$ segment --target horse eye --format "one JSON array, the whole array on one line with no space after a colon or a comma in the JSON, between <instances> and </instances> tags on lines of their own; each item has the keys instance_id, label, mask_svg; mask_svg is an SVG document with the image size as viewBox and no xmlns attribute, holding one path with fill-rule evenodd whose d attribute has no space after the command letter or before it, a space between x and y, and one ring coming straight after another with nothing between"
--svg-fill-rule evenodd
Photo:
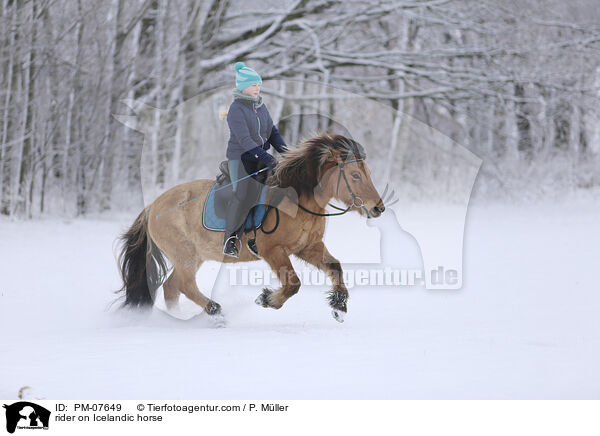
<instances>
[{"instance_id":1,"label":"horse eye","mask_svg":"<svg viewBox=\"0 0 600 436\"><path fill-rule=\"evenodd\" d=\"M353 179L358 180L360 179L360 175L357 173L353 173L352 175Z\"/></svg>"}]
</instances>

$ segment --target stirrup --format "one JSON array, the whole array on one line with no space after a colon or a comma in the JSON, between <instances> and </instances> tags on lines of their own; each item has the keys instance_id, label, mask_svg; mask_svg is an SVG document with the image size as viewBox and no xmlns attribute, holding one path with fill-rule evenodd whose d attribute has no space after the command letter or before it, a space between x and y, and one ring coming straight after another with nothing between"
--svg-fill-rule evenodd
<instances>
[{"instance_id":1,"label":"stirrup","mask_svg":"<svg viewBox=\"0 0 600 436\"><path fill-rule=\"evenodd\" d=\"M235 235L231 235L225 242L223 246L223 253L224 255L236 258L240 257L239 256L239 250L235 241L240 239ZM231 239L234 239L233 247L235 251L233 253L229 253L225 251Z\"/></svg>"},{"instance_id":2,"label":"stirrup","mask_svg":"<svg viewBox=\"0 0 600 436\"><path fill-rule=\"evenodd\" d=\"M246 244L248 249L253 255L257 257L262 258L262 257L258 252L256 244L256 239L254 238L247 240L247 244Z\"/></svg>"}]
</instances>

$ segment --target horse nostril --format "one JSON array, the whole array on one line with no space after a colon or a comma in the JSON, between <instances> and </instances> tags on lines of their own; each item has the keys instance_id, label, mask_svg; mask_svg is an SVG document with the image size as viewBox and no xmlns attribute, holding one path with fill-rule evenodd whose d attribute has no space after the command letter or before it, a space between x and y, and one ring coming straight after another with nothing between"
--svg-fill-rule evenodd
<instances>
[{"instance_id":1,"label":"horse nostril","mask_svg":"<svg viewBox=\"0 0 600 436\"><path fill-rule=\"evenodd\" d=\"M383 207L376 206L374 207L373 207L371 211L371 215L374 217L379 217L382 213L384 209Z\"/></svg>"}]
</instances>

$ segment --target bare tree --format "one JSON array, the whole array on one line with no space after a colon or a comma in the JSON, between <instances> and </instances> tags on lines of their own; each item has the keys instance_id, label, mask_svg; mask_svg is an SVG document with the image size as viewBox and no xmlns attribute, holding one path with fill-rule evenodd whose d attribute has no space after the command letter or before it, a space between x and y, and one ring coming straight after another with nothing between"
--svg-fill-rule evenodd
<instances>
[{"instance_id":1,"label":"bare tree","mask_svg":"<svg viewBox=\"0 0 600 436\"><path fill-rule=\"evenodd\" d=\"M428 123L485 158L483 183L520 193L534 179L557 179L561 173L571 188L596 186L600 181L594 170L600 149L598 90L599 74L600 13L594 1L518 0L298 0L247 2L236 0L146 0L101 2L64 0L25 2L0 0L0 214L28 217L44 213L78 215L125 206L129 192L140 183L141 136L119 124L112 115L129 110L122 99L160 108L152 113L153 135L149 139L153 164L148 178L164 188L188 176L181 171L189 141L190 122L184 103L193 97L205 95L234 81L233 63L243 60L261 72L265 80L288 78L299 81L268 91L282 98L273 112L282 119L306 106L334 117L342 102L340 96L310 84L316 82L384 103L395 112L388 138L372 158L383 162L386 179L399 180L395 168L413 171L406 159L411 140L406 114ZM285 125L282 132L289 142L296 142L311 120L299 118ZM328 128L327 118L321 118L318 128ZM377 129L357 123L358 128Z\"/></svg>"}]
</instances>

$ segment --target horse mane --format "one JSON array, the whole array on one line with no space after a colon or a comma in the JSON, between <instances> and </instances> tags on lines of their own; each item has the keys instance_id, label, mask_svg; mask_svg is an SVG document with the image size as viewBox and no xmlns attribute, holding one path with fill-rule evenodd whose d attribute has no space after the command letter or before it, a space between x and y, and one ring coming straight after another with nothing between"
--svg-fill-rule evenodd
<instances>
[{"instance_id":1,"label":"horse mane","mask_svg":"<svg viewBox=\"0 0 600 436\"><path fill-rule=\"evenodd\" d=\"M269 185L284 188L293 188L299 196L303 194L312 194L319 183L321 174L326 168L328 161L332 167L337 164L338 156L343 161L350 159L367 158L363 147L357 142L345 136L328 132L324 132L305 140L296 146L290 147L288 151L282 154L282 157L269 180Z\"/></svg>"}]
</instances>

